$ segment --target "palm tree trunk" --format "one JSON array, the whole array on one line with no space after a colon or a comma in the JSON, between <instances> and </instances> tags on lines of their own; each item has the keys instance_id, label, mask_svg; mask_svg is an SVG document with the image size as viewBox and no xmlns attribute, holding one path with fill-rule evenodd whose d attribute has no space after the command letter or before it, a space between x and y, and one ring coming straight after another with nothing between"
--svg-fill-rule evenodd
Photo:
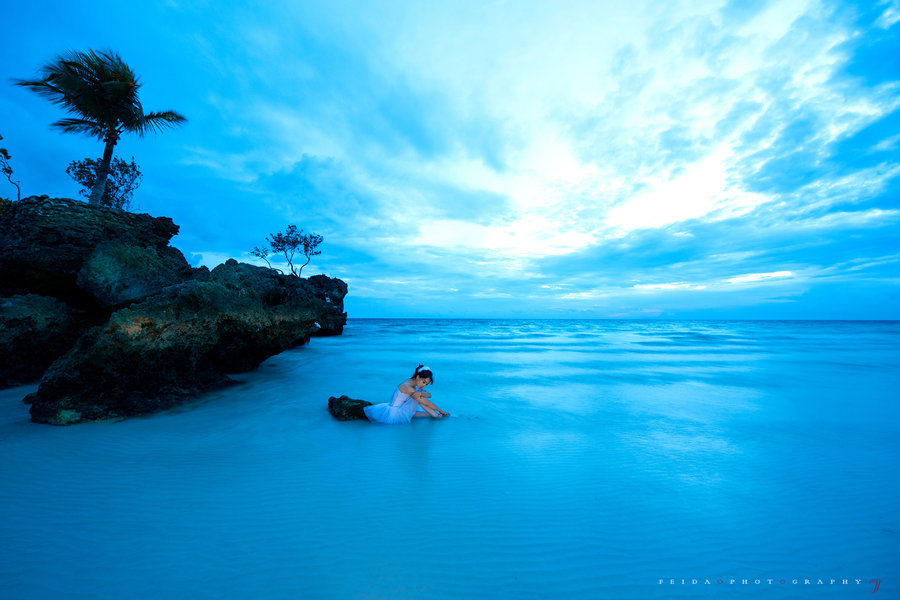
<instances>
[{"instance_id":1,"label":"palm tree trunk","mask_svg":"<svg viewBox=\"0 0 900 600\"><path fill-rule=\"evenodd\" d=\"M118 131L113 128L107 133L103 157L97 168L96 177L96 182L92 190L89 200L89 204L94 205L101 205L104 194L114 148L117 142L118 136Z\"/></svg>"}]
</instances>

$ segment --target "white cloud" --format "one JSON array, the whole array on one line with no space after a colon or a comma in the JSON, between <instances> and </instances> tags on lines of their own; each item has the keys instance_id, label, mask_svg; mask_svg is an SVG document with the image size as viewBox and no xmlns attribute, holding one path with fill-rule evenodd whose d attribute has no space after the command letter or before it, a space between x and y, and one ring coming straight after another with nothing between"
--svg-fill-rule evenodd
<instances>
[{"instance_id":1,"label":"white cloud","mask_svg":"<svg viewBox=\"0 0 900 600\"><path fill-rule=\"evenodd\" d=\"M765 281L794 278L795 276L792 271L776 271L778 272L758 273L753 273L730 278L727 281L732 284L736 284L755 283Z\"/></svg>"},{"instance_id":2,"label":"white cloud","mask_svg":"<svg viewBox=\"0 0 900 600\"><path fill-rule=\"evenodd\" d=\"M540 256L565 254L589 244L593 239L590 235L556 229L553 222L548 222L537 216L524 216L502 225L482 225L461 220L448 219L426 220L419 225L419 235L409 241L412 246L433 246L441 248L449 248L487 250L502 256L511 257Z\"/></svg>"},{"instance_id":3,"label":"white cloud","mask_svg":"<svg viewBox=\"0 0 900 600\"><path fill-rule=\"evenodd\" d=\"M282 93L276 71L258 79L274 84L247 103L216 101L235 137L267 141L229 154L217 148L194 151L193 161L249 184L262 173L287 172L305 157L334 158L344 186L360 199L357 207L339 203L318 210L342 225L343 243L388 265L400 255L406 265L425 265L444 273L453 289L466 290L462 277L480 276L527 284L562 301L590 303L616 297L688 296L672 292L717 291L799 279L796 273L754 262L755 273L728 277L718 256L695 260L697 271L628 278L663 282L565 288L534 271L535 258L569 256L640 230L671 227L684 244L699 244L694 222L739 219L755 213L782 231L874 226L896 221L898 211L870 208L829 213L835 205L861 202L882 192L899 170L891 165L816 174L806 186L783 187L761 184L756 178L760 169L798 150L809 153L811 169L830 159L834 142L868 125L900 102L887 86L874 93L853 80L836 76L847 60L845 43L856 34L815 0L774 2L739 23L724 15L725 1L662 3L641 0L623 5L573 1L564 10L552 3L389 3L377 8L361 3L350 20L343 11L320 8L306 27L341 45L353 67L334 62L337 72L309 71L310 57L296 70L296 81L307 84L317 77L330 88L323 93L308 85L309 101L296 91ZM792 140L790 129L807 121L814 133ZM473 208L460 198L484 198L485 206ZM469 297L506 297L507 292L494 290ZM286 10L287 18L306 19L306 11ZM734 256L754 255L735 244ZM304 207L287 207L283 210L303 216ZM285 44L271 43L267 52L281 51ZM888 150L897 140L884 140L880 146ZM420 133L425 142L407 141Z\"/></svg>"},{"instance_id":4,"label":"white cloud","mask_svg":"<svg viewBox=\"0 0 900 600\"><path fill-rule=\"evenodd\" d=\"M273 88L261 90L249 105L219 98L215 104L225 120L244 136L258 135L268 143L225 155L218 149L195 149L191 161L243 182L290 167L305 156L334 157L340 162L350 184L375 201L364 217L388 218L413 236L401 236L397 242L455 249L487 250L509 255L573 253L609 236L621 236L634 229L663 227L692 219L735 219L778 197L751 191L742 179L753 154L770 147L777 139L777 128L748 148L741 138L772 107L807 109L828 117L825 130L830 140L880 113L878 104L849 88L831 89L829 79L841 58L833 49L851 34L816 20L818 5L807 0L776 2L743 23L722 23L719 2L669 4L664 11L655 1L608 5L579 1L562 10L557 5L460 3L452 5L392 4L376 9L361 4L353 21L328 8L311 14L285 7L281 36L287 36L291 18L331 32L357 62L352 69L370 68L368 85L391 87L402 81L410 93L441 98L443 112L431 116L450 141L448 148L429 157L386 143L392 132L368 136L373 102L347 73L335 72L327 94L296 106L301 96L275 74L258 75ZM421 226L414 215L454 202L447 191L438 193L427 187L437 184L473 192L488 192L508 200L508 210L489 223L469 223L466 214ZM492 165L467 136L474 128L497 144L504 166ZM287 72L292 82L308 83L315 75L308 65L311 56ZM755 100L758 108L745 108L724 136L717 129L741 102ZM793 78L786 89L773 88L769 80L789 66ZM260 52L284 52L291 44L271 42ZM684 148L664 141L675 130L684 138ZM382 122L402 136L403 122ZM261 32L259 22L245 25L251 35Z\"/></svg>"},{"instance_id":5,"label":"white cloud","mask_svg":"<svg viewBox=\"0 0 900 600\"><path fill-rule=\"evenodd\" d=\"M883 266L900 262L900 254L886 256L869 259L855 259L846 264L836 265L837 269L849 272L862 271L868 270Z\"/></svg>"},{"instance_id":6,"label":"white cloud","mask_svg":"<svg viewBox=\"0 0 900 600\"><path fill-rule=\"evenodd\" d=\"M738 34L745 38L759 38L771 43L783 39L789 32L794 22L804 14L810 4L810 0L781 0L777 2L769 3L767 7L738 28Z\"/></svg>"},{"instance_id":7,"label":"white cloud","mask_svg":"<svg viewBox=\"0 0 900 600\"><path fill-rule=\"evenodd\" d=\"M889 29L898 22L900 22L900 3L895 0L883 2L885 9L876 22L876 26L883 29Z\"/></svg>"},{"instance_id":8,"label":"white cloud","mask_svg":"<svg viewBox=\"0 0 900 600\"><path fill-rule=\"evenodd\" d=\"M642 228L656 228L691 219L703 217L719 210L729 217L738 216L767 201L767 197L759 194L747 192L729 183L728 166L732 153L727 147L721 147L701 160L686 167L680 175L667 178L664 173L647 182L648 189L626 200L609 211L606 223L624 232Z\"/></svg>"},{"instance_id":9,"label":"white cloud","mask_svg":"<svg viewBox=\"0 0 900 600\"><path fill-rule=\"evenodd\" d=\"M707 285L700 285L684 282L673 282L671 283L647 284L636 284L632 287L637 290L648 291L682 290L692 290L699 291L707 289Z\"/></svg>"},{"instance_id":10,"label":"white cloud","mask_svg":"<svg viewBox=\"0 0 900 600\"><path fill-rule=\"evenodd\" d=\"M821 216L808 218L792 223L792 227L796 229L819 229L834 230L863 227L887 226L900 220L900 210L873 209L869 210L832 212Z\"/></svg>"}]
</instances>

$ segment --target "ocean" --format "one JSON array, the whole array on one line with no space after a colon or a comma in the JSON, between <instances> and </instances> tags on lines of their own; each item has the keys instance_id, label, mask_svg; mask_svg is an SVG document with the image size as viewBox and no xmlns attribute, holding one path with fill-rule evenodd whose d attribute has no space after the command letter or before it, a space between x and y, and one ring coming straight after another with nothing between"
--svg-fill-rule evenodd
<instances>
[{"instance_id":1,"label":"ocean","mask_svg":"<svg viewBox=\"0 0 900 600\"><path fill-rule=\"evenodd\" d=\"M258 370L233 376L239 383L176 411L120 422L59 428L32 424L22 398L33 386L0 391L0 599L191 598L313 599L634 598L900 598L900 322L519 320L349 320L343 336L319 339L265 361ZM343 395L383 403L420 362L434 370L433 401L453 416L392 426L336 421L327 413L327 397Z\"/></svg>"}]
</instances>

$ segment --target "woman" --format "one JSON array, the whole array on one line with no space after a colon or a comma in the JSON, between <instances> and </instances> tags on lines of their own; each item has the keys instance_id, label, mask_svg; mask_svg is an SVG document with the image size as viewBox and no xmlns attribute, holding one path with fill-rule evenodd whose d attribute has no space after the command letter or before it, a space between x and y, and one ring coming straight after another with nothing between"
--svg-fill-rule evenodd
<instances>
[{"instance_id":1,"label":"woman","mask_svg":"<svg viewBox=\"0 0 900 600\"><path fill-rule=\"evenodd\" d=\"M441 418L449 415L430 401L431 394L423 390L426 386L433 383L433 374L430 368L419 364L411 378L398 385L394 392L391 402L367 406L363 409L367 417L371 422L388 424L403 423L409 423L413 417L426 417Z\"/></svg>"}]
</instances>

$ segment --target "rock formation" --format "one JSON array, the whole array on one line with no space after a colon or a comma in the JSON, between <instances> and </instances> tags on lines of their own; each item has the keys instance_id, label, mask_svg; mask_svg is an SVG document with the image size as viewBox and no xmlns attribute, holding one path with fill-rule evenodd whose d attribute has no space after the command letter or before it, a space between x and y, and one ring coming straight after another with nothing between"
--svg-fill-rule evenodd
<instances>
[{"instance_id":1,"label":"rock formation","mask_svg":"<svg viewBox=\"0 0 900 600\"><path fill-rule=\"evenodd\" d=\"M363 419L367 419L363 409L373 403L370 402L351 398L345 395L338 397L330 397L328 401L328 410L334 418L340 421L346 421Z\"/></svg>"},{"instance_id":2,"label":"rock formation","mask_svg":"<svg viewBox=\"0 0 900 600\"><path fill-rule=\"evenodd\" d=\"M55 298L30 294L0 297L0 388L29 383L39 379L48 366L71 347L80 336L88 321L84 313Z\"/></svg>"},{"instance_id":3,"label":"rock formation","mask_svg":"<svg viewBox=\"0 0 900 600\"><path fill-rule=\"evenodd\" d=\"M28 397L34 422L64 424L123 418L170 408L202 391L228 384L227 374L253 369L268 357L308 341L312 335L339 335L346 320L342 302L348 288L343 281L321 275L303 279L231 260L213 269L192 269L179 251L167 244L178 228L171 220L92 206L74 200L33 197L15 203L0 220L0 341L0 385L16 384L43 374L38 391Z\"/></svg>"}]
</instances>

